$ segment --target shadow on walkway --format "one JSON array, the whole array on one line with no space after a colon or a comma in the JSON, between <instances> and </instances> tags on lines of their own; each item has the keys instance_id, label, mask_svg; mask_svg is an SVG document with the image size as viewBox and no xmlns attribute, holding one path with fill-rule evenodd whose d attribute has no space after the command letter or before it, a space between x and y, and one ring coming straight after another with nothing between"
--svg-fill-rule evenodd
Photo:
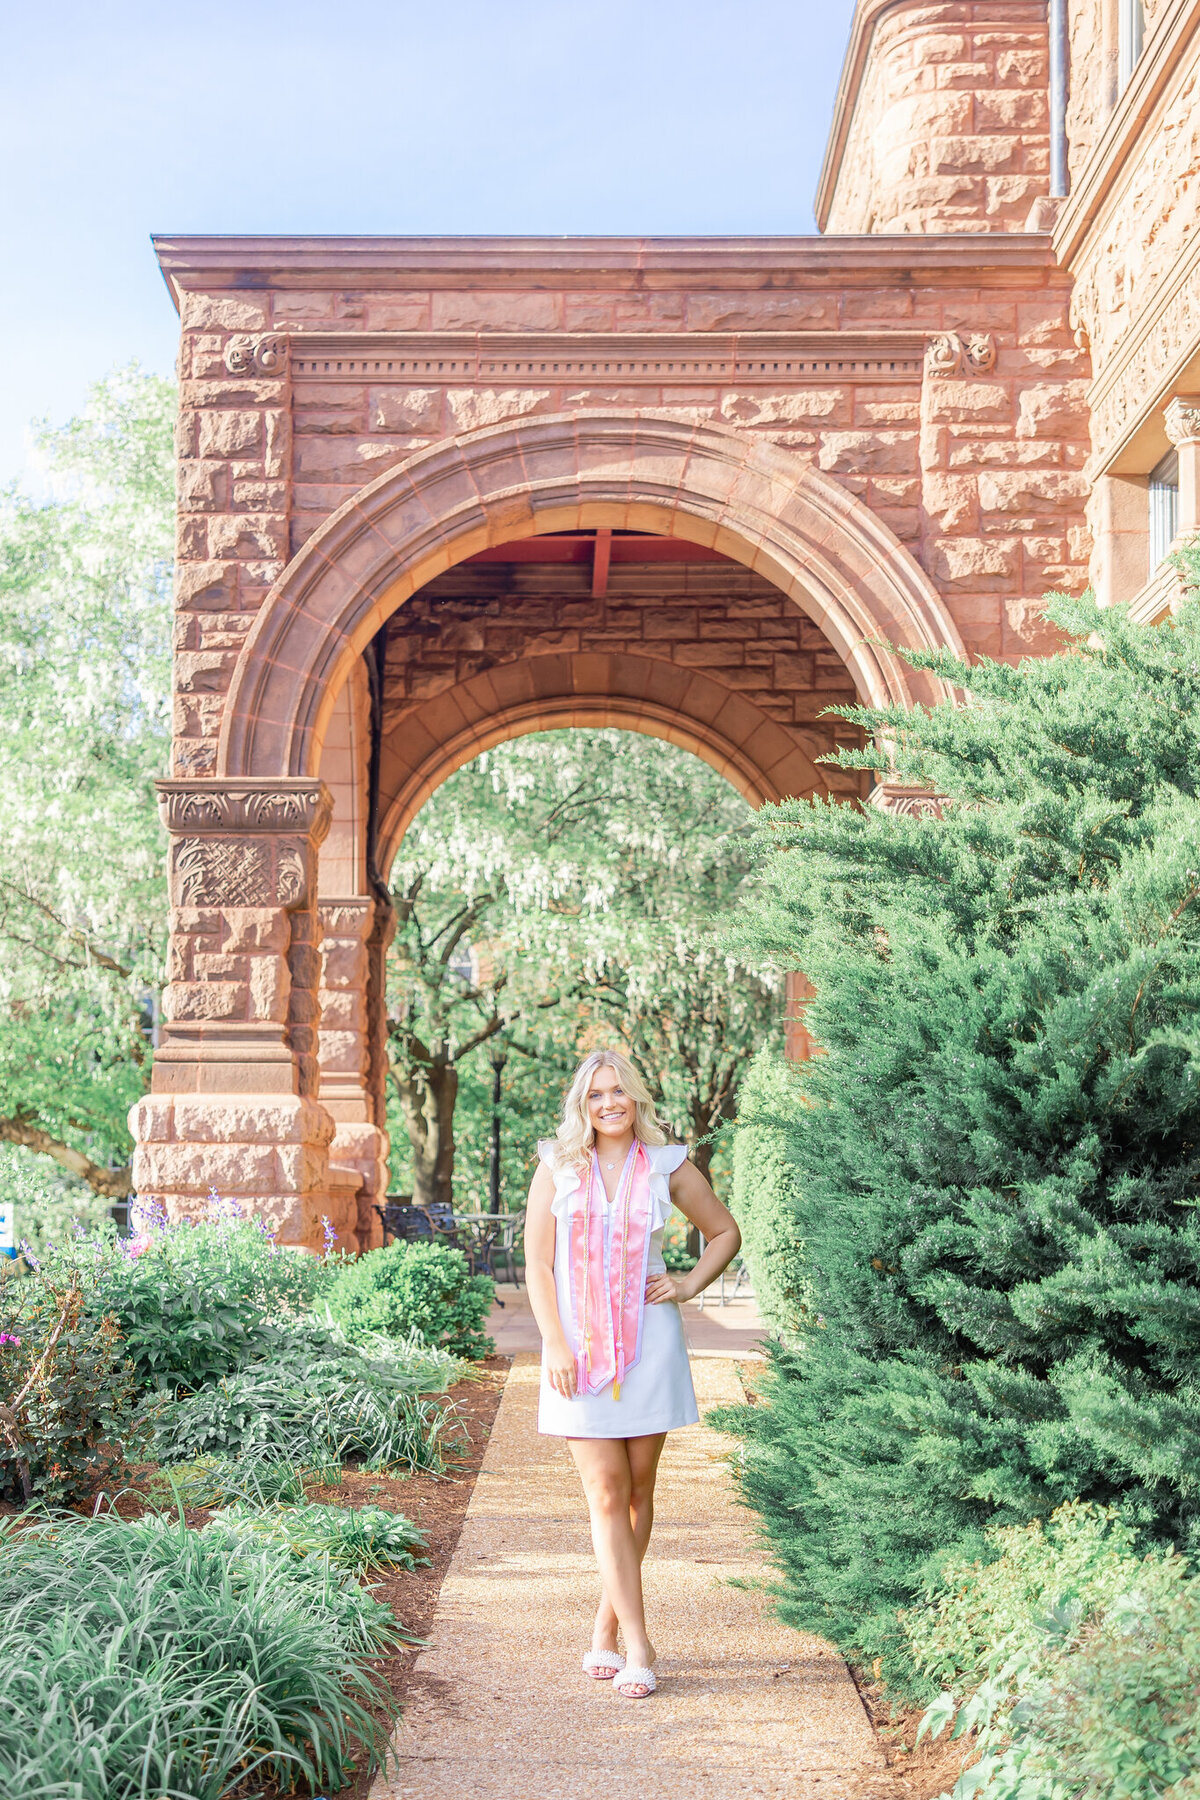
<instances>
[{"instance_id":1,"label":"shadow on walkway","mask_svg":"<svg viewBox=\"0 0 1200 1800\"><path fill-rule=\"evenodd\" d=\"M536 1435L537 1362L526 1352L514 1362L455 1556L443 1587L429 1648L420 1658L396 1741L400 1770L376 1781L371 1800L579 1800L618 1795L640 1800L884 1800L893 1792L880 1749L843 1661L829 1644L792 1632L770 1615L763 1590L766 1573L749 1514L738 1505L726 1459L733 1445L701 1425L671 1434L661 1466L658 1515L647 1571L647 1602L659 1659L660 1691L647 1702L629 1702L580 1674L579 1659L588 1642L597 1586L584 1506L566 1445ZM743 1397L734 1361L709 1354L693 1367L701 1410Z\"/></svg>"}]
</instances>

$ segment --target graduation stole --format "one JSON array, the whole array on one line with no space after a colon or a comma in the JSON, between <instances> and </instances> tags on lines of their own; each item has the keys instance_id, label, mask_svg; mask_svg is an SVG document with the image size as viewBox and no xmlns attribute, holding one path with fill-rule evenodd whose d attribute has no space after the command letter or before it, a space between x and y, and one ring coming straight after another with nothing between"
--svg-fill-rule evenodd
<instances>
[{"instance_id":1,"label":"graduation stole","mask_svg":"<svg viewBox=\"0 0 1200 1800\"><path fill-rule=\"evenodd\" d=\"M640 1357L645 1300L646 1273L651 1239L650 1161L644 1146L635 1140L626 1159L613 1201L607 1200L597 1155L593 1152L584 1187L583 1202L570 1215L569 1258L571 1300L578 1362L578 1393L597 1394L611 1381L614 1400L619 1400L622 1381ZM605 1215L611 1216L610 1248L606 1268L605 1247Z\"/></svg>"}]
</instances>

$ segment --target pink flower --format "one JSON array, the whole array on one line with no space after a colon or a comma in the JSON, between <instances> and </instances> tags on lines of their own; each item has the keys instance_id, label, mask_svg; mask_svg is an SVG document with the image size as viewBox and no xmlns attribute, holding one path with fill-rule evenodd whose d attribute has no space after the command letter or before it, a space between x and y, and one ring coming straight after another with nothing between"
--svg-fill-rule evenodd
<instances>
[{"instance_id":1,"label":"pink flower","mask_svg":"<svg viewBox=\"0 0 1200 1800\"><path fill-rule=\"evenodd\" d=\"M0 1345L5 1344L10 1344L18 1348L22 1342L21 1337L6 1333L0 1333Z\"/></svg>"},{"instance_id":2,"label":"pink flower","mask_svg":"<svg viewBox=\"0 0 1200 1800\"><path fill-rule=\"evenodd\" d=\"M128 1240L123 1247L127 1256L131 1257L139 1256L152 1247L153 1239L149 1233L140 1233Z\"/></svg>"}]
</instances>

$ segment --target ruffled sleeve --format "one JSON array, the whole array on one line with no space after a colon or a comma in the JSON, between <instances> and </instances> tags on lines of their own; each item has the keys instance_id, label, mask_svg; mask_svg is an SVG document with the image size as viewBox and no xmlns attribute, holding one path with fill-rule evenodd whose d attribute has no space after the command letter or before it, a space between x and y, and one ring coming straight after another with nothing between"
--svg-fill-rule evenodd
<instances>
[{"instance_id":1,"label":"ruffled sleeve","mask_svg":"<svg viewBox=\"0 0 1200 1800\"><path fill-rule=\"evenodd\" d=\"M647 1146L647 1152L650 1163L650 1181L651 1197L654 1210L653 1231L665 1226L672 1210L670 1191L670 1177L687 1158L687 1147L682 1145L665 1145L661 1146Z\"/></svg>"},{"instance_id":2,"label":"ruffled sleeve","mask_svg":"<svg viewBox=\"0 0 1200 1800\"><path fill-rule=\"evenodd\" d=\"M554 1160L555 1140L540 1140L537 1146L540 1161L551 1171L555 1185L555 1193L551 1205L551 1211L555 1218L566 1221L570 1211L570 1202L581 1186L579 1169L570 1166L559 1167Z\"/></svg>"}]
</instances>

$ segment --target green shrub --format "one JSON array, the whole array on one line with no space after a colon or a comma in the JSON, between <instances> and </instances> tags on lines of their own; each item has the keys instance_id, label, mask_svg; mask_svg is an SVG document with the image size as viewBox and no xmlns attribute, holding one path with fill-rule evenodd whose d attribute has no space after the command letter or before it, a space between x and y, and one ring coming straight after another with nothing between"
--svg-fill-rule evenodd
<instances>
[{"instance_id":1,"label":"green shrub","mask_svg":"<svg viewBox=\"0 0 1200 1800\"><path fill-rule=\"evenodd\" d=\"M921 1607L909 1610L902 1619L915 1659L925 1675L945 1688L972 1688L984 1680L999 1645L1036 1655L1061 1655L1067 1621L1075 1634L1102 1614L1122 1594L1135 1587L1145 1568L1132 1528L1114 1510L1074 1502L1057 1509L1046 1526L1038 1519L1026 1526L995 1529L987 1533L988 1559L947 1561Z\"/></svg>"},{"instance_id":2,"label":"green shrub","mask_svg":"<svg viewBox=\"0 0 1200 1800\"><path fill-rule=\"evenodd\" d=\"M913 1652L928 1674L949 1684L921 1723L936 1736L952 1722L956 1737L974 1732L973 1763L955 1789L956 1796L980 1793L990 1800L1173 1800L1200 1792L1200 1715L1196 1703L1196 1671L1200 1664L1200 1588L1183 1558L1168 1552L1136 1555L1132 1530L1110 1509L1071 1504L1058 1510L1047 1524L989 1532L990 1563L948 1564L924 1606L905 1615Z\"/></svg>"},{"instance_id":3,"label":"green shrub","mask_svg":"<svg viewBox=\"0 0 1200 1800\"><path fill-rule=\"evenodd\" d=\"M88 1499L98 1484L119 1477L128 1457L145 1434L136 1413L137 1384L118 1325L98 1301L94 1271L86 1262L72 1261L69 1250L56 1259L52 1272L23 1276L10 1263L0 1268L0 1496L22 1505L34 1497L55 1505Z\"/></svg>"},{"instance_id":4,"label":"green shrub","mask_svg":"<svg viewBox=\"0 0 1200 1800\"><path fill-rule=\"evenodd\" d=\"M0 1532L0 1608L6 1620L6 1654L0 1661L0 1790L7 1800L221 1800L275 1783L286 1794L302 1781L313 1792L334 1792L352 1779L356 1754L379 1766L396 1708L390 1689L373 1668L371 1658L394 1651L405 1635L391 1613L325 1555L297 1555L289 1544L211 1526L201 1534L154 1517L133 1523L105 1516L94 1521L67 1520Z\"/></svg>"},{"instance_id":5,"label":"green shrub","mask_svg":"<svg viewBox=\"0 0 1200 1800\"><path fill-rule=\"evenodd\" d=\"M324 1353L304 1346L248 1367L157 1409L154 1421L154 1451L161 1462L168 1463L212 1455L265 1462L274 1460L325 1473L348 1459L362 1460L374 1468L404 1467L442 1472L448 1441L455 1431L454 1409L442 1399L422 1393L397 1360L376 1361L349 1347L326 1346Z\"/></svg>"},{"instance_id":6,"label":"green shrub","mask_svg":"<svg viewBox=\"0 0 1200 1800\"><path fill-rule=\"evenodd\" d=\"M494 1343L484 1330L494 1297L494 1282L484 1274L471 1275L465 1255L454 1247L425 1243L395 1242L343 1265L331 1282L326 1298L330 1313L352 1339L378 1332L398 1338L415 1332L424 1343L472 1360L484 1357L494 1351Z\"/></svg>"},{"instance_id":7,"label":"green shrub","mask_svg":"<svg viewBox=\"0 0 1200 1800\"><path fill-rule=\"evenodd\" d=\"M1019 1775L1013 1799L1035 1800L1031 1782L1038 1782L1037 1800L1054 1790L1112 1800L1179 1800L1200 1794L1200 1710L1197 1705L1197 1671L1200 1667L1200 1583L1187 1575L1183 1559L1174 1557L1154 1570L1155 1580L1129 1594L1084 1636L1078 1648L1044 1686L1034 1691L1014 1716L1009 1764Z\"/></svg>"},{"instance_id":8,"label":"green shrub","mask_svg":"<svg viewBox=\"0 0 1200 1800\"><path fill-rule=\"evenodd\" d=\"M768 1050L757 1056L740 1091L733 1159L733 1209L743 1235L743 1254L749 1266L759 1311L771 1331L785 1339L797 1332L812 1310L812 1282L797 1221L798 1200L796 1168L790 1152L790 1133L802 1098L797 1070Z\"/></svg>"},{"instance_id":9,"label":"green shrub","mask_svg":"<svg viewBox=\"0 0 1200 1800\"><path fill-rule=\"evenodd\" d=\"M818 801L763 807L755 824L767 855L761 898L746 915L744 950L805 971L816 989L805 1019L824 1052L799 1068L802 1102L787 1130L794 1232L803 1242L813 1306L790 1355L777 1356L762 1405L745 1410L746 1493L764 1512L795 1622L832 1636L861 1663L882 1655L895 1682L915 1679L894 1615L919 1597L943 1557L974 1557L988 1526L1023 1523L1075 1498L1119 1504L1163 1541L1183 1546L1200 1520L1200 1307L1200 1083L1196 1019L1200 996L1200 607L1192 597L1162 626L1133 625L1121 609L1055 599L1049 615L1074 640L1062 654L1014 667L905 653L966 691L970 705L855 713L869 743L894 744L897 774L946 795L941 817L889 814ZM875 749L839 757L859 767L880 757Z\"/></svg>"},{"instance_id":10,"label":"green shrub","mask_svg":"<svg viewBox=\"0 0 1200 1800\"><path fill-rule=\"evenodd\" d=\"M328 1273L313 1257L278 1250L258 1222L240 1219L232 1209L216 1203L207 1218L193 1224L158 1225L121 1244L83 1239L74 1254L86 1252L95 1260L98 1303L117 1318L142 1385L165 1392L190 1391L276 1350L281 1323L305 1313Z\"/></svg>"}]
</instances>

